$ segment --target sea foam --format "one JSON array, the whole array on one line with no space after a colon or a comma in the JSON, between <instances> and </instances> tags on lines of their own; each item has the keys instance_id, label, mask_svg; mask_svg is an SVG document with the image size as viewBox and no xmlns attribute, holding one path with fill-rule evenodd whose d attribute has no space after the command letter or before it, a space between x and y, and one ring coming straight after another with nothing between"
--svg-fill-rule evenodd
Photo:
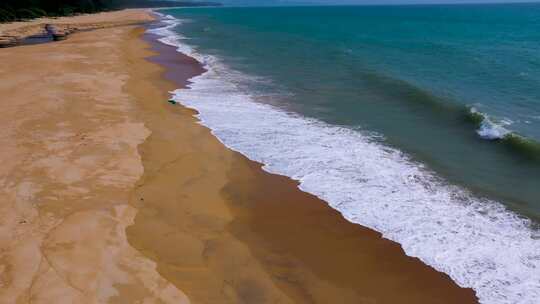
<instances>
[{"instance_id":1,"label":"sea foam","mask_svg":"<svg viewBox=\"0 0 540 304\"><path fill-rule=\"evenodd\" d=\"M481 138L489 140L497 140L505 138L506 136L512 133L502 125L509 125L513 122L507 119L500 122L496 123L486 114L480 112L474 107L470 107L470 113L475 116L480 118L479 126L476 132Z\"/></svg>"},{"instance_id":2,"label":"sea foam","mask_svg":"<svg viewBox=\"0 0 540 304\"><path fill-rule=\"evenodd\" d=\"M172 29L182 22L169 16L163 16L166 26L151 31L162 36L159 41L177 47L179 51L195 58L205 65L208 71L204 74L193 78L189 88L174 91L174 99L184 105L198 110L201 123L211 129L213 134L228 147L264 164L264 169L269 172L288 176L300 182L300 188L319 197L341 213L347 220L379 231L386 238L400 243L408 256L417 257L427 264L449 275L459 286L474 288L481 303L497 304L502 303L540 304L540 234L530 227L530 222L505 209L500 203L476 197L463 189L449 184L425 167L398 150L386 146L367 133L329 124L288 112L266 104L256 102L256 97L249 92L241 90L235 83L236 77L246 77L227 67L216 57L200 54Z\"/></svg>"}]
</instances>

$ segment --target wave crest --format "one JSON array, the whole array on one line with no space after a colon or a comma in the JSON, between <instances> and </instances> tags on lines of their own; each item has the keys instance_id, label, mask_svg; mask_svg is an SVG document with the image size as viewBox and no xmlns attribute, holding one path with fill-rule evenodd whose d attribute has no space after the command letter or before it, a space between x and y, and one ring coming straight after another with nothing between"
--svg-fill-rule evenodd
<instances>
[{"instance_id":1,"label":"wave crest","mask_svg":"<svg viewBox=\"0 0 540 304\"><path fill-rule=\"evenodd\" d=\"M467 116L470 121L477 125L477 133L481 138L489 140L497 140L505 138L511 132L505 128L501 125L494 122L488 115L483 113L479 111L474 107L470 107L469 112Z\"/></svg>"}]
</instances>

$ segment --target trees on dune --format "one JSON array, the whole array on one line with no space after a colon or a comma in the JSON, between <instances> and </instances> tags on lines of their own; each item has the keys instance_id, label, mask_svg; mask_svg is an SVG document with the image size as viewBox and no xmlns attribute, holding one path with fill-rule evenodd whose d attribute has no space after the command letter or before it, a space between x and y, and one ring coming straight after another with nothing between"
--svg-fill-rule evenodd
<instances>
[{"instance_id":1,"label":"trees on dune","mask_svg":"<svg viewBox=\"0 0 540 304\"><path fill-rule=\"evenodd\" d=\"M164 0L0 0L0 22L7 22L30 19L46 16L52 17L57 16L63 16L84 13L91 13L108 10L130 7L154 7L177 6L197 6L220 5L215 2L208 2L188 0L184 1Z\"/></svg>"},{"instance_id":2,"label":"trees on dune","mask_svg":"<svg viewBox=\"0 0 540 304\"><path fill-rule=\"evenodd\" d=\"M70 15L80 13L91 13L114 8L115 0L0 0L0 22L5 22L35 18L45 16L59 16Z\"/></svg>"}]
</instances>

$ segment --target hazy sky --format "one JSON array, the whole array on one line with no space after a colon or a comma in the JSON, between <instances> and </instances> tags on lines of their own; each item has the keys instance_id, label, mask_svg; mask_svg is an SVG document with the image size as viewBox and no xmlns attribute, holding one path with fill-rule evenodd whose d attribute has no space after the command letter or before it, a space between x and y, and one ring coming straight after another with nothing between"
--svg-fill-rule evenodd
<instances>
[{"instance_id":1,"label":"hazy sky","mask_svg":"<svg viewBox=\"0 0 540 304\"><path fill-rule=\"evenodd\" d=\"M539 2L540 0L529 0L531 1L523 0L216 0L214 1L232 5L240 5L281 4L302 3L325 4L412 4L410 3L418 4L441 3L492 3L496 2L500 3L523 2Z\"/></svg>"}]
</instances>

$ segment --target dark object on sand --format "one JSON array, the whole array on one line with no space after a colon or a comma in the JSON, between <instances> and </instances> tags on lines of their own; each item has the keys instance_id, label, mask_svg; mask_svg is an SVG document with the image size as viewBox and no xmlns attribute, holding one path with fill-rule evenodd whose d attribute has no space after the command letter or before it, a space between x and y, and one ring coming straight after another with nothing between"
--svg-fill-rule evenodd
<instances>
[{"instance_id":1,"label":"dark object on sand","mask_svg":"<svg viewBox=\"0 0 540 304\"><path fill-rule=\"evenodd\" d=\"M70 29L61 29L53 25L46 25L46 29L49 34L52 35L53 40L57 41L64 40L66 39L71 32Z\"/></svg>"},{"instance_id":2,"label":"dark object on sand","mask_svg":"<svg viewBox=\"0 0 540 304\"><path fill-rule=\"evenodd\" d=\"M168 102L174 105L178 104L177 103L177 102L171 99L169 100L168 101Z\"/></svg>"}]
</instances>

